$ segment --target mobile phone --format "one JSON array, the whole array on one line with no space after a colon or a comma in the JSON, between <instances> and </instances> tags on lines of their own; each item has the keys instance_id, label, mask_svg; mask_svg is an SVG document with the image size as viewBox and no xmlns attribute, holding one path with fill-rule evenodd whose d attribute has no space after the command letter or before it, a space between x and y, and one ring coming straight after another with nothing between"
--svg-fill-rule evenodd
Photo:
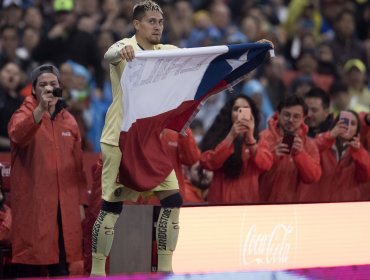
<instances>
[{"instance_id":1,"label":"mobile phone","mask_svg":"<svg viewBox=\"0 0 370 280\"><path fill-rule=\"evenodd\" d=\"M348 128L349 127L352 117L352 113L347 111L341 111L340 113L339 120L343 122ZM349 131L349 129L347 128L348 133Z\"/></svg>"},{"instance_id":2,"label":"mobile phone","mask_svg":"<svg viewBox=\"0 0 370 280\"><path fill-rule=\"evenodd\" d=\"M244 119L249 120L251 119L251 109L249 108L239 108L238 111L238 120Z\"/></svg>"},{"instance_id":3,"label":"mobile phone","mask_svg":"<svg viewBox=\"0 0 370 280\"><path fill-rule=\"evenodd\" d=\"M294 134L286 133L285 133L283 137L282 142L283 143L287 145L289 150L288 154L290 154L294 140L295 136Z\"/></svg>"}]
</instances>

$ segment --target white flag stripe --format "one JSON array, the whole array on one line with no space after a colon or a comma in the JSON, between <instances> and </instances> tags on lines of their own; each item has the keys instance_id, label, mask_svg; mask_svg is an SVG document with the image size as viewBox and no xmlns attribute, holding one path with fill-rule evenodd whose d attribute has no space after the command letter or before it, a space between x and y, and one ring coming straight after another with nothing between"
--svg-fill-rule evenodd
<instances>
[{"instance_id":1,"label":"white flag stripe","mask_svg":"<svg viewBox=\"0 0 370 280\"><path fill-rule=\"evenodd\" d=\"M140 51L135 53L135 57L140 59L141 58L153 58L168 57L187 56L208 55L212 55L216 54L219 55L228 52L229 48L225 45L220 45L222 46L199 47L195 48L188 48L163 50L157 51L159 50L147 51Z\"/></svg>"},{"instance_id":2,"label":"white flag stripe","mask_svg":"<svg viewBox=\"0 0 370 280\"><path fill-rule=\"evenodd\" d=\"M124 93L122 97L122 101L124 106L124 113L122 127L122 131L127 131L137 119L152 117L177 108L183 102L189 100L193 100L203 76L211 61L221 53L203 55L185 56L181 50L177 52L177 56L163 57L163 51L153 51L153 54L158 53L162 53L158 58L147 58L135 59L127 64L121 79L121 84Z\"/></svg>"}]
</instances>

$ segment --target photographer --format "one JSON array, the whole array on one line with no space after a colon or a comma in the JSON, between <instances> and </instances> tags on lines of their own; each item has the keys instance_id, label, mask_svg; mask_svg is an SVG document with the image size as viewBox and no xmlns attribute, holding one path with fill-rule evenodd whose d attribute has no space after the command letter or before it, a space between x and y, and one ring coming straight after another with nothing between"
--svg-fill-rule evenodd
<instances>
[{"instance_id":1,"label":"photographer","mask_svg":"<svg viewBox=\"0 0 370 280\"><path fill-rule=\"evenodd\" d=\"M48 276L61 276L70 274L68 265L76 266L76 262L82 263L82 232L81 221L84 217L84 207L87 203L87 194L86 183L82 165L81 139L77 124L72 115L64 109L63 100L57 96L61 93L55 88L59 88L59 71L52 65L43 65L33 70L31 75L32 85L32 95L27 97L21 106L13 115L8 126L9 137L11 142L11 150L12 174L11 178L12 192L11 198L13 220L12 239L12 262L17 264L17 277L38 277L43 276L43 266L47 266Z\"/></svg>"},{"instance_id":2,"label":"photographer","mask_svg":"<svg viewBox=\"0 0 370 280\"><path fill-rule=\"evenodd\" d=\"M320 178L321 174L320 159L318 150L313 140L307 136L308 128L304 121L308 111L307 106L302 98L293 95L288 97L279 104L278 111L268 122L268 128L261 132L260 138L268 143L269 149L273 153L274 159L272 168L267 172L261 176L260 187L262 199L272 203L291 203L297 201L297 191L302 185L317 182Z\"/></svg>"}]
</instances>

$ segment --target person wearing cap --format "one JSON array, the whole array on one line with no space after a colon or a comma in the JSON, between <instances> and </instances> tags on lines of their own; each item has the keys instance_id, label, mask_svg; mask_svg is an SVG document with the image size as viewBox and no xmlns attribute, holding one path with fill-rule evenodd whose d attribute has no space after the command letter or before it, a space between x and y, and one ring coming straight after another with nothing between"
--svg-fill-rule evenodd
<instances>
[{"instance_id":1,"label":"person wearing cap","mask_svg":"<svg viewBox=\"0 0 370 280\"><path fill-rule=\"evenodd\" d=\"M76 122L72 115L65 109L60 99L53 94L53 90L59 87L59 72L57 68L51 65L42 65L33 70L31 75L32 87L32 94L26 98L21 106L13 115L8 125L8 131L11 144L12 193L11 200L13 220L12 237L12 262L16 264L16 277L42 277L45 265L49 276L68 276L70 266L82 262L82 232L81 221L84 216L83 206L87 204L87 186L82 161L81 139L79 130Z\"/></svg>"},{"instance_id":2,"label":"person wearing cap","mask_svg":"<svg viewBox=\"0 0 370 280\"><path fill-rule=\"evenodd\" d=\"M350 109L352 109L357 112L365 111L366 112L370 112L370 91L367 85L366 76L366 67L364 63L359 59L350 59L343 65L343 74L344 80L348 88L349 93L351 97L350 105Z\"/></svg>"}]
</instances>

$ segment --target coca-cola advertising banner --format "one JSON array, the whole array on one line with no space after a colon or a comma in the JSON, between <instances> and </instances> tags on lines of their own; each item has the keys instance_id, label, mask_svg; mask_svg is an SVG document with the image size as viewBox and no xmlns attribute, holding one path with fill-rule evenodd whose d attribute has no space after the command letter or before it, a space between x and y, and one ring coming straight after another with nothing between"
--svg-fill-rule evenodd
<instances>
[{"instance_id":1,"label":"coca-cola advertising banner","mask_svg":"<svg viewBox=\"0 0 370 280\"><path fill-rule=\"evenodd\" d=\"M370 264L370 240L369 236L370 228L370 202L365 202L351 203L281 205L233 206L187 207L181 209L180 216L180 234L173 262L174 271L178 273L236 271L280 269L292 269L314 267L327 267Z\"/></svg>"}]
</instances>

